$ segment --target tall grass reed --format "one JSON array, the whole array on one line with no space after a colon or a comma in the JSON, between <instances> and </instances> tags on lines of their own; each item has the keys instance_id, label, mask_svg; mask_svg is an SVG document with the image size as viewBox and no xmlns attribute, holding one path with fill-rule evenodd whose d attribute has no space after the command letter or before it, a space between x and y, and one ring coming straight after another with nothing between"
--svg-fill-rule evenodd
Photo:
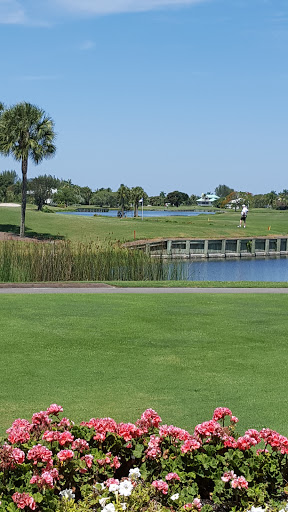
<instances>
[{"instance_id":1,"label":"tall grass reed","mask_svg":"<svg viewBox=\"0 0 288 512\"><path fill-rule=\"evenodd\" d=\"M160 258L154 259L142 251L111 247L103 248L94 243L87 244L62 241L40 243L34 242L2 241L0 245L0 282L40 282L63 281L110 281L114 280L125 281L148 281L174 279L183 279L183 271L180 265L168 263Z\"/></svg>"}]
</instances>

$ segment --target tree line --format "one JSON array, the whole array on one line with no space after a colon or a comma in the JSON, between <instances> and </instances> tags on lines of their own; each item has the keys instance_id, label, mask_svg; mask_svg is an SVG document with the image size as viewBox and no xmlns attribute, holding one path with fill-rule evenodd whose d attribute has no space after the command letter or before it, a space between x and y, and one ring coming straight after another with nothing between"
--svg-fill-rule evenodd
<instances>
[{"instance_id":1,"label":"tree line","mask_svg":"<svg viewBox=\"0 0 288 512\"><path fill-rule=\"evenodd\" d=\"M76 204L92 205L103 207L118 208L121 215L127 210L133 208L135 217L138 216L139 204L155 206L169 205L178 207L182 205L197 205L197 196L176 190L168 193L162 191L156 196L149 196L141 186L129 187L123 184L120 185L117 191L113 192L111 188L101 188L94 191L88 186L82 187L74 184L69 180L59 179L51 175L42 175L28 180L28 162L30 158L37 165L45 159L53 157L56 151L55 140L54 121L40 108L25 101L9 107L0 102L0 155L11 156L21 163L21 180L15 170L4 171L0 173L0 202L6 202L21 201L21 211L20 236L24 236L25 230L25 216L27 200L35 203L40 211L49 200L61 207ZM274 191L264 194L258 194L254 195L248 192L236 191L226 185L218 185L215 190L215 194L220 198L212 205L221 208L234 205L235 209L244 202L250 207L269 207L281 209L288 209L288 191L285 189L278 194Z\"/></svg>"}]
</instances>

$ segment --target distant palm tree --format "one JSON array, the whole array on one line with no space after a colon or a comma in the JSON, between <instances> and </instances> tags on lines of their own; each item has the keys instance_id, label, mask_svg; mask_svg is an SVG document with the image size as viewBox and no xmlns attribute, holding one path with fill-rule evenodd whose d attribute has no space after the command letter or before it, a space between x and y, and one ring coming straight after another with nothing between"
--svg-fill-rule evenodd
<instances>
[{"instance_id":1,"label":"distant palm tree","mask_svg":"<svg viewBox=\"0 0 288 512\"><path fill-rule=\"evenodd\" d=\"M124 212L129 206L131 192L129 188L123 184L121 184L117 192L118 200L119 205L121 208L122 217L124 217Z\"/></svg>"},{"instance_id":2,"label":"distant palm tree","mask_svg":"<svg viewBox=\"0 0 288 512\"><path fill-rule=\"evenodd\" d=\"M6 109L0 104L0 152L5 156L12 156L16 161L21 161L22 177L22 200L21 215L20 236L23 237L25 233L25 222L27 181L28 159L31 158L34 163L38 164L45 158L51 157L55 154L56 148L54 144L55 139L54 122L46 115L44 111L36 106L26 102L23 102Z\"/></svg>"},{"instance_id":3,"label":"distant palm tree","mask_svg":"<svg viewBox=\"0 0 288 512\"><path fill-rule=\"evenodd\" d=\"M139 203L140 199L143 199L144 191L142 187L138 186L131 188L131 197L134 209L134 217L138 217L138 211Z\"/></svg>"}]
</instances>

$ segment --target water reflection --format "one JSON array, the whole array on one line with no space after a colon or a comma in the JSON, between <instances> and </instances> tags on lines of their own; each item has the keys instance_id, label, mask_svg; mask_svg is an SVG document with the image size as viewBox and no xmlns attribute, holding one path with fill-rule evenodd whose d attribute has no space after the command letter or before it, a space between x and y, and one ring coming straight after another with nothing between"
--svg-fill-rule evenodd
<instances>
[{"instance_id":1,"label":"water reflection","mask_svg":"<svg viewBox=\"0 0 288 512\"><path fill-rule=\"evenodd\" d=\"M288 281L288 257L284 256L282 257L251 258L219 259L188 260L176 262L181 266L182 272L182 279L192 281L265 281L284 282ZM172 278L173 271L170 278Z\"/></svg>"},{"instance_id":2,"label":"water reflection","mask_svg":"<svg viewBox=\"0 0 288 512\"><path fill-rule=\"evenodd\" d=\"M214 215L215 212L201 211L186 211L182 210L178 211L172 210L144 210L143 215L144 218L153 217L158 217L185 216L183 217L197 216L203 214L210 215ZM110 210L107 212L74 212L69 211L67 212L57 212L57 214L64 215L69 215L92 216L100 216L113 217L117 217L117 210ZM125 217L133 217L134 215L133 211L129 211L125 213ZM139 209L139 218L141 218L142 213Z\"/></svg>"}]
</instances>

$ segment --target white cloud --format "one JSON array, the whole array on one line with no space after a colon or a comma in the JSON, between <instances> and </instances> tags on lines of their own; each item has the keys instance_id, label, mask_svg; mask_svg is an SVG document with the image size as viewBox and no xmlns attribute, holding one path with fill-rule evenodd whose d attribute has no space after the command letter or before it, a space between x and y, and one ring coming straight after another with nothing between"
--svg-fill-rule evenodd
<instances>
[{"instance_id":1,"label":"white cloud","mask_svg":"<svg viewBox=\"0 0 288 512\"><path fill-rule=\"evenodd\" d=\"M205 0L53 0L55 4L64 7L71 12L77 12L91 14L108 14L126 12L132 12L147 11L167 7L182 7L204 2Z\"/></svg>"},{"instance_id":2,"label":"white cloud","mask_svg":"<svg viewBox=\"0 0 288 512\"><path fill-rule=\"evenodd\" d=\"M81 43L83 44L80 45L80 49L86 51L84 50L88 50L92 49L95 45L95 43L94 42L90 40L87 40Z\"/></svg>"},{"instance_id":3,"label":"white cloud","mask_svg":"<svg viewBox=\"0 0 288 512\"><path fill-rule=\"evenodd\" d=\"M43 81L58 80L59 77L54 75L25 75L20 77L20 80L29 81Z\"/></svg>"},{"instance_id":4,"label":"white cloud","mask_svg":"<svg viewBox=\"0 0 288 512\"><path fill-rule=\"evenodd\" d=\"M214 0L0 0L0 24L21 24L48 25L50 20L57 19L69 14L72 15L105 15L117 13L134 12L140 12L171 7L181 7L188 6Z\"/></svg>"},{"instance_id":5,"label":"white cloud","mask_svg":"<svg viewBox=\"0 0 288 512\"><path fill-rule=\"evenodd\" d=\"M26 18L24 10L19 1L13 0L0 0L0 24L23 24L26 22Z\"/></svg>"}]
</instances>

